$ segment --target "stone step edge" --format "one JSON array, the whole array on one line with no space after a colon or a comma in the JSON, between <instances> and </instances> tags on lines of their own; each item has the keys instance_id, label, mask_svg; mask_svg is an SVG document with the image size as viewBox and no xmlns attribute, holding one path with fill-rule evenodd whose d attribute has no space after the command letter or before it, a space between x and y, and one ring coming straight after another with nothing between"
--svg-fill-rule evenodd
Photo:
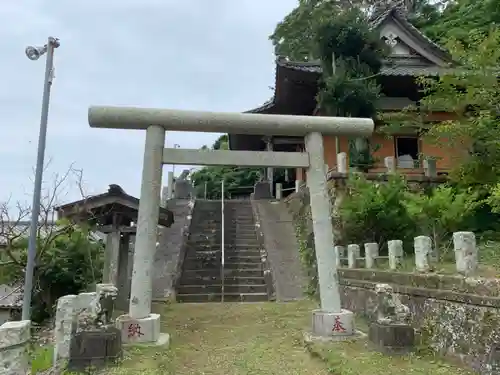
<instances>
[{"instance_id":1,"label":"stone step edge","mask_svg":"<svg viewBox=\"0 0 500 375\"><path fill-rule=\"evenodd\" d=\"M179 284L179 288L197 288L216 287L222 287L222 284L181 284L180 286ZM224 287L252 287L261 286L263 287L267 285L265 284L226 284L225 282Z\"/></svg>"},{"instance_id":2,"label":"stone step edge","mask_svg":"<svg viewBox=\"0 0 500 375\"><path fill-rule=\"evenodd\" d=\"M224 293L224 296L263 296L268 297L268 293ZM221 293L205 293L187 294L177 293L176 295L177 297L186 296L220 296L223 294Z\"/></svg>"}]
</instances>

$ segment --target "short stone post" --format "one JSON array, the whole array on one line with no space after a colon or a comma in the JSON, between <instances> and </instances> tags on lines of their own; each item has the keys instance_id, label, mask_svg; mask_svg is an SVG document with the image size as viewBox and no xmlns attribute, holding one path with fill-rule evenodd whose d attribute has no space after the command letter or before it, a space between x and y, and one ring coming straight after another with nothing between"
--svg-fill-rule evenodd
<instances>
[{"instance_id":1,"label":"short stone post","mask_svg":"<svg viewBox=\"0 0 500 375\"><path fill-rule=\"evenodd\" d=\"M391 156L384 158L384 164L387 169L387 173L392 174L396 173L396 166L395 157Z\"/></svg>"},{"instance_id":2,"label":"short stone post","mask_svg":"<svg viewBox=\"0 0 500 375\"><path fill-rule=\"evenodd\" d=\"M87 293L81 293L78 295L67 295L59 298L57 303L54 330L54 344L53 363L54 367L63 367L65 366L70 354L70 344L73 330L74 318L85 310L90 310L90 306L91 306L96 294L95 292L91 292Z\"/></svg>"},{"instance_id":3,"label":"short stone post","mask_svg":"<svg viewBox=\"0 0 500 375\"><path fill-rule=\"evenodd\" d=\"M414 238L414 242L415 260L416 270L419 272L428 272L430 269L429 259L432 253L432 242L430 237L426 236L419 236Z\"/></svg>"},{"instance_id":4,"label":"short stone post","mask_svg":"<svg viewBox=\"0 0 500 375\"><path fill-rule=\"evenodd\" d=\"M276 200L281 200L282 198L282 184L280 183L276 183L275 190L276 188Z\"/></svg>"},{"instance_id":5,"label":"short stone post","mask_svg":"<svg viewBox=\"0 0 500 375\"><path fill-rule=\"evenodd\" d=\"M359 258L360 254L360 249L359 245L355 244L349 244L347 247L348 267L349 269L357 268L357 259Z\"/></svg>"},{"instance_id":6,"label":"short stone post","mask_svg":"<svg viewBox=\"0 0 500 375\"><path fill-rule=\"evenodd\" d=\"M166 208L168 199L168 188L165 186L162 187L161 198L161 207Z\"/></svg>"},{"instance_id":7,"label":"short stone post","mask_svg":"<svg viewBox=\"0 0 500 375\"><path fill-rule=\"evenodd\" d=\"M334 246L334 250L336 258L336 263L337 267L341 267L342 265L341 261L345 256L345 248L344 246L336 245L338 246Z\"/></svg>"},{"instance_id":8,"label":"short stone post","mask_svg":"<svg viewBox=\"0 0 500 375\"><path fill-rule=\"evenodd\" d=\"M54 367L58 366L62 361L66 361L69 357L70 344L73 320L74 308L75 301L77 297L76 295L66 295L58 299L56 309L54 333L54 344L53 363Z\"/></svg>"},{"instance_id":9,"label":"short stone post","mask_svg":"<svg viewBox=\"0 0 500 375\"><path fill-rule=\"evenodd\" d=\"M30 331L31 321L27 320L21 321L13 321L7 322L0 326L0 374L5 375L26 375L31 373L31 363L29 351L29 342L31 335Z\"/></svg>"},{"instance_id":10,"label":"short stone post","mask_svg":"<svg viewBox=\"0 0 500 375\"><path fill-rule=\"evenodd\" d=\"M389 269L392 270L396 270L402 264L403 250L403 242L400 240L390 240L392 241L388 241L388 253Z\"/></svg>"},{"instance_id":11,"label":"short stone post","mask_svg":"<svg viewBox=\"0 0 500 375\"><path fill-rule=\"evenodd\" d=\"M478 254L475 235L473 232L454 232L453 235L454 250L455 254L457 272L466 276L470 276L477 270L478 262Z\"/></svg>"},{"instance_id":12,"label":"short stone post","mask_svg":"<svg viewBox=\"0 0 500 375\"><path fill-rule=\"evenodd\" d=\"M374 267L376 259L378 258L379 254L379 247L377 243L367 243L364 245L365 251L365 268L370 269Z\"/></svg>"},{"instance_id":13,"label":"short stone post","mask_svg":"<svg viewBox=\"0 0 500 375\"><path fill-rule=\"evenodd\" d=\"M301 180L295 180L295 191L297 194L300 190L300 189L302 182Z\"/></svg>"},{"instance_id":14,"label":"short stone post","mask_svg":"<svg viewBox=\"0 0 500 375\"><path fill-rule=\"evenodd\" d=\"M427 159L425 159L423 163L424 165L424 173L426 177L437 177L437 164L435 159L429 158Z\"/></svg>"},{"instance_id":15,"label":"short stone post","mask_svg":"<svg viewBox=\"0 0 500 375\"><path fill-rule=\"evenodd\" d=\"M340 173L347 173L347 155L345 152L341 152L337 154L337 172Z\"/></svg>"},{"instance_id":16,"label":"short stone post","mask_svg":"<svg viewBox=\"0 0 500 375\"><path fill-rule=\"evenodd\" d=\"M173 171L169 171L167 174L167 192L166 196L167 200L171 199L173 198L174 188L174 175Z\"/></svg>"}]
</instances>

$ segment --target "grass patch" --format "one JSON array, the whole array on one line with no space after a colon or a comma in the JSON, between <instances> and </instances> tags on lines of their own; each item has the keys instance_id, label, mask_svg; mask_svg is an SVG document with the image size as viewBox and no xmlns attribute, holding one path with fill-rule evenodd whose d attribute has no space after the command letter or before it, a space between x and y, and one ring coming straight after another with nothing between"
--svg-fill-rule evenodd
<instances>
[{"instance_id":1,"label":"grass patch","mask_svg":"<svg viewBox=\"0 0 500 375\"><path fill-rule=\"evenodd\" d=\"M52 367L53 359L53 345L48 345L46 346L40 346L34 347L31 353L32 367L32 374L36 374L47 370Z\"/></svg>"},{"instance_id":2,"label":"grass patch","mask_svg":"<svg viewBox=\"0 0 500 375\"><path fill-rule=\"evenodd\" d=\"M396 356L392 357L383 355L368 348L366 341L360 340L340 343L320 344L315 343L307 346L309 352L323 361L327 367L329 374L342 375L390 375L401 374L424 375L472 375L473 373L467 370L458 368L454 366L436 359L427 357L421 357L414 355Z\"/></svg>"},{"instance_id":3,"label":"grass patch","mask_svg":"<svg viewBox=\"0 0 500 375\"><path fill-rule=\"evenodd\" d=\"M397 358L387 357L367 349L364 341L307 346L302 339L303 330L310 326L312 303L308 301L283 303L223 304L218 303L196 304L175 304L168 306L157 306L157 311L162 313L162 330L171 334L171 348L151 347L140 347L128 349L125 360L119 368L111 369L105 373L127 375L132 374L151 375L155 374L172 375L310 375L359 375L370 374L399 375L405 371L417 375L464 375L470 373L437 361L413 356Z\"/></svg>"}]
</instances>

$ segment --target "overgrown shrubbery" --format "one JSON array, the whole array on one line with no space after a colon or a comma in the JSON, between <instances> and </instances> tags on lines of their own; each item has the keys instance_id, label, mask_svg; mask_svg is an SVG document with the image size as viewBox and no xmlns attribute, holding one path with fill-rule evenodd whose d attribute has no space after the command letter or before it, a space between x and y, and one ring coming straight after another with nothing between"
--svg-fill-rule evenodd
<instances>
[{"instance_id":1,"label":"overgrown shrubbery","mask_svg":"<svg viewBox=\"0 0 500 375\"><path fill-rule=\"evenodd\" d=\"M341 221L342 238L339 244L344 246L355 243L361 245L370 242L375 242L379 244L381 254L387 254L387 241L398 239L403 241L405 250L409 254L413 254L413 241L415 236L425 235L431 238L441 260L447 260L446 256L451 248L451 236L454 231L480 230L475 234L480 234L482 228L470 228L470 222L478 222L476 216L483 216L485 210L490 209L488 202L473 191L445 184L429 189L410 189L403 176L394 175L384 182L367 181L361 174L354 174L348 179L345 195L339 208L339 217L334 218ZM307 295L317 296L317 274L309 202L305 193L301 200L300 210L293 209L294 221L301 259L306 271L308 280Z\"/></svg>"},{"instance_id":2,"label":"overgrown shrubbery","mask_svg":"<svg viewBox=\"0 0 500 375\"><path fill-rule=\"evenodd\" d=\"M382 252L386 251L386 244L388 240L399 239L404 241L406 249L411 252L414 236L425 235L432 237L435 247L439 250L449 240L453 232L463 230L469 230L466 224L484 202L475 193L447 185L441 185L433 189L414 191L409 188L403 177L399 176L391 176L387 182L379 183L365 180L362 176L356 175L349 179L347 193L340 208L340 213L344 231L344 242L349 243L355 243L378 242Z\"/></svg>"},{"instance_id":3,"label":"overgrown shrubbery","mask_svg":"<svg viewBox=\"0 0 500 375\"><path fill-rule=\"evenodd\" d=\"M38 243L37 264L34 277L34 290L32 300L32 319L36 322L41 322L52 316L57 299L63 295L74 294L87 290L89 286L95 284L101 277L103 262L103 242L90 239L89 231L85 228L67 225L66 230L60 231L52 236L39 236ZM24 280L24 271L27 255L27 238L21 238L12 245L12 255L15 260L9 267L5 267L3 274L4 281L15 284Z\"/></svg>"},{"instance_id":4,"label":"overgrown shrubbery","mask_svg":"<svg viewBox=\"0 0 500 375\"><path fill-rule=\"evenodd\" d=\"M360 175L354 175L348 181L347 193L339 210L343 229L343 237L345 244L353 243L376 242L382 247L388 240L412 237L416 230L415 224L411 219L406 209L404 202L406 195L410 193L404 180L396 176L390 178L387 183L374 183L367 181Z\"/></svg>"}]
</instances>

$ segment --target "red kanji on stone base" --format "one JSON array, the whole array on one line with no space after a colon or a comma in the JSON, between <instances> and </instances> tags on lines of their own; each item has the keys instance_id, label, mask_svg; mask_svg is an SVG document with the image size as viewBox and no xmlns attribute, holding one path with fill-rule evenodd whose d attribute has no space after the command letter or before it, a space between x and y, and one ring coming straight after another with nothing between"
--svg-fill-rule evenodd
<instances>
[{"instance_id":1,"label":"red kanji on stone base","mask_svg":"<svg viewBox=\"0 0 500 375\"><path fill-rule=\"evenodd\" d=\"M340 316L336 316L335 318L335 322L333 328L332 327L332 332L346 332L346 329L342 326L342 322L340 320Z\"/></svg>"},{"instance_id":2,"label":"red kanji on stone base","mask_svg":"<svg viewBox=\"0 0 500 375\"><path fill-rule=\"evenodd\" d=\"M129 338L134 337L139 337L144 335L145 334L141 332L141 326L138 324L130 324L128 328L128 336Z\"/></svg>"}]
</instances>

